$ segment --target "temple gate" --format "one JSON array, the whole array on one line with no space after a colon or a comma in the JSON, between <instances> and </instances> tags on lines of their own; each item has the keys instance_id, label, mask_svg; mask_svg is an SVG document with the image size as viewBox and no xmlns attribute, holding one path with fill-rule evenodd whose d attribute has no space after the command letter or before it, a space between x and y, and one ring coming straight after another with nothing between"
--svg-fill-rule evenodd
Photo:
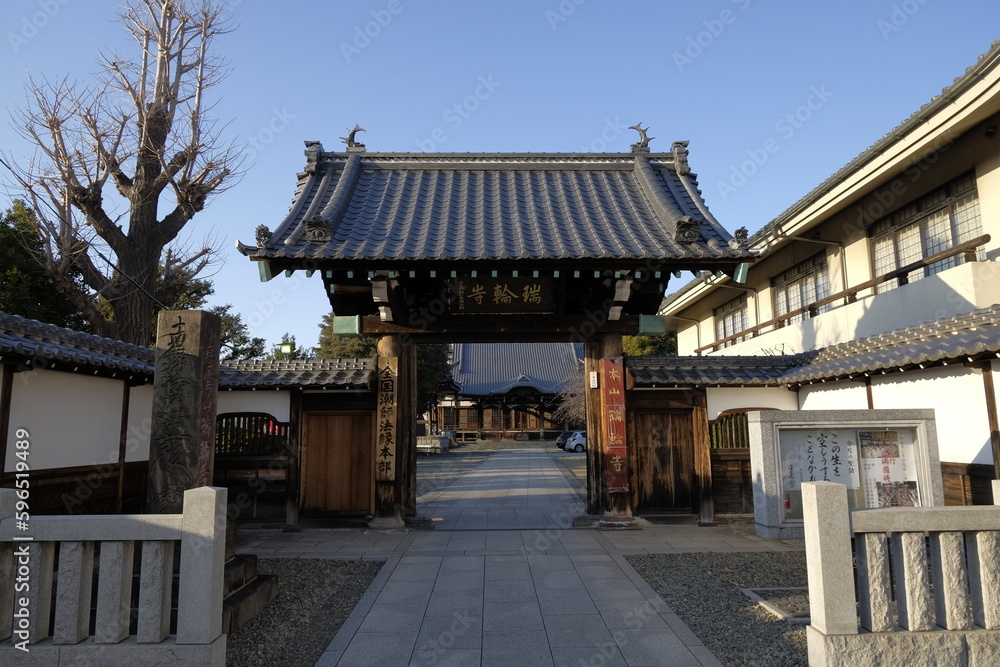
<instances>
[{"instance_id":1,"label":"temple gate","mask_svg":"<svg viewBox=\"0 0 1000 667\"><path fill-rule=\"evenodd\" d=\"M372 433L362 446L370 448L375 528L402 527L403 517L415 514L415 344L419 342L584 342L588 416L588 509L604 516L606 525L631 524L636 485L632 437L635 427L624 395L631 386L622 361L622 335L654 335L665 332L664 319L656 315L669 277L685 270L723 272L739 279L752 259L743 229L734 238L716 221L705 204L687 162L687 142L675 142L668 153L651 153L644 130L629 154L456 154L368 153L350 132L345 152L325 152L320 142L306 142L306 161L290 211L273 232L265 224L257 227L255 245L236 244L257 265L263 281L299 270L320 274L334 313L334 331L341 335L367 335L378 340L377 404ZM674 467L697 495L710 490L710 473ZM691 464L708 456L706 437L703 452L691 451Z\"/></svg>"}]
</instances>

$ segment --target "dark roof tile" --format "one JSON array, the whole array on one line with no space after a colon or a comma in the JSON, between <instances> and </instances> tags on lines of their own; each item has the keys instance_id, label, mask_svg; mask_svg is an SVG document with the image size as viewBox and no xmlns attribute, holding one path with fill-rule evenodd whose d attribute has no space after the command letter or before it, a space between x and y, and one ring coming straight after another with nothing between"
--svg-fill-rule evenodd
<instances>
[{"instance_id":1,"label":"dark roof tile","mask_svg":"<svg viewBox=\"0 0 1000 667\"><path fill-rule=\"evenodd\" d=\"M41 368L70 366L106 374L128 374L139 379L152 380L155 366L155 350L0 312L0 357L15 357L20 362ZM323 386L350 389L368 389L375 363L370 359L319 359L315 360L282 360L220 361L219 388L278 386L292 387Z\"/></svg>"},{"instance_id":2,"label":"dark roof tile","mask_svg":"<svg viewBox=\"0 0 1000 667\"><path fill-rule=\"evenodd\" d=\"M318 153L312 145L307 152L316 168L298 188L295 202L264 248L239 245L240 251L255 257L321 257L346 260L489 260L602 258L606 259L689 258L744 259L752 256L746 248L729 248L730 235L709 213L703 201L690 196L698 190L691 174L677 174L672 154L467 154L360 154ZM701 240L684 246L673 239L674 224L685 214L701 220ZM318 217L331 232L331 242L310 243L305 232L306 223Z\"/></svg>"},{"instance_id":3,"label":"dark roof tile","mask_svg":"<svg viewBox=\"0 0 1000 667\"><path fill-rule=\"evenodd\" d=\"M502 394L516 387L531 386L543 394L556 394L562 391L566 382L573 374L582 370L582 345L567 343L536 343L514 344L508 343L470 344L454 345L453 378L462 395L479 395Z\"/></svg>"},{"instance_id":4,"label":"dark roof tile","mask_svg":"<svg viewBox=\"0 0 1000 667\"><path fill-rule=\"evenodd\" d=\"M780 379L784 373L805 362L808 357L803 355L753 357L721 356L628 357L625 364L631 372L637 387L688 385L728 386L759 385L781 386Z\"/></svg>"}]
</instances>

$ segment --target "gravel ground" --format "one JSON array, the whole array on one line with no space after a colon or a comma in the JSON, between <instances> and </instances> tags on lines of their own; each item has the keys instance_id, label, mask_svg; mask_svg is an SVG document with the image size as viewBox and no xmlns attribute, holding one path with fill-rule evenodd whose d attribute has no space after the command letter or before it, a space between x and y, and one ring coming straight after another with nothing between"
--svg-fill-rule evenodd
<instances>
[{"instance_id":1,"label":"gravel ground","mask_svg":"<svg viewBox=\"0 0 1000 667\"><path fill-rule=\"evenodd\" d=\"M748 665L774 667L808 665L804 626L779 620L747 597L738 589L754 588L806 586L807 577L804 552L781 553L756 552L752 553L699 553L625 556L627 560L724 665L731 667Z\"/></svg>"},{"instance_id":2,"label":"gravel ground","mask_svg":"<svg viewBox=\"0 0 1000 667\"><path fill-rule=\"evenodd\" d=\"M383 564L378 562L310 559L259 559L258 572L262 574L277 574L279 578L279 593L276 599L244 627L227 637L227 667L270 667L276 665L287 667L312 667L329 644L375 577Z\"/></svg>"}]
</instances>

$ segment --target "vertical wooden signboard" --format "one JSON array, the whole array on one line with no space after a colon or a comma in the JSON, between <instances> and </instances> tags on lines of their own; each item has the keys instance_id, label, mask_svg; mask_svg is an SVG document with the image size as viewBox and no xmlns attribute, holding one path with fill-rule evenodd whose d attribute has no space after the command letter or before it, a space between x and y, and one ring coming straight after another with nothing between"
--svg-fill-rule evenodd
<instances>
[{"instance_id":1,"label":"vertical wooden signboard","mask_svg":"<svg viewBox=\"0 0 1000 667\"><path fill-rule=\"evenodd\" d=\"M624 372L622 356L601 359L601 393L603 410L602 415L602 440L604 451L608 493L628 493L628 468L626 438Z\"/></svg>"},{"instance_id":2,"label":"vertical wooden signboard","mask_svg":"<svg viewBox=\"0 0 1000 667\"><path fill-rule=\"evenodd\" d=\"M394 481L396 464L396 413L398 402L398 357L378 357L377 427L375 437L375 481Z\"/></svg>"}]
</instances>

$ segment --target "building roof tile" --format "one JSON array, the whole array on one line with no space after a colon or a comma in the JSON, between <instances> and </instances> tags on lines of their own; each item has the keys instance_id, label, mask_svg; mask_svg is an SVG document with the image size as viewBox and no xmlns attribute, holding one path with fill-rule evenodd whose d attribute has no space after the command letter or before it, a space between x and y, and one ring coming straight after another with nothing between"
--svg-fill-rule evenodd
<instances>
[{"instance_id":1,"label":"building roof tile","mask_svg":"<svg viewBox=\"0 0 1000 667\"><path fill-rule=\"evenodd\" d=\"M698 386L779 386L782 375L805 361L802 355L785 355L781 356L749 357L695 356L629 357L625 362L634 379L636 386L643 387Z\"/></svg>"},{"instance_id":2,"label":"building roof tile","mask_svg":"<svg viewBox=\"0 0 1000 667\"><path fill-rule=\"evenodd\" d=\"M781 381L786 384L793 384L893 370L908 367L933 364L955 360L966 361L988 354L1000 353L1000 305L994 305L949 318L829 346L817 352L811 362L784 374Z\"/></svg>"},{"instance_id":3,"label":"building roof tile","mask_svg":"<svg viewBox=\"0 0 1000 667\"><path fill-rule=\"evenodd\" d=\"M113 376L127 375L136 380L149 381L153 379L155 364L155 350L0 312L0 359L6 362L11 360L30 369L58 368L73 371L84 371ZM219 371L219 388L266 387L335 387L339 389L369 389L374 367L373 359L318 359L314 360L277 360L221 361Z\"/></svg>"},{"instance_id":4,"label":"building roof tile","mask_svg":"<svg viewBox=\"0 0 1000 667\"><path fill-rule=\"evenodd\" d=\"M256 387L334 387L341 389L370 390L374 372L374 359L314 359L310 360L274 360L224 361L220 363L219 388Z\"/></svg>"},{"instance_id":5,"label":"building roof tile","mask_svg":"<svg viewBox=\"0 0 1000 667\"><path fill-rule=\"evenodd\" d=\"M715 386L753 385L784 386L845 378L954 361L972 361L985 355L1000 356L1000 304L945 319L867 337L831 346L817 351L785 356L729 356L637 357L628 359L628 365L638 386L702 385Z\"/></svg>"},{"instance_id":6,"label":"building roof tile","mask_svg":"<svg viewBox=\"0 0 1000 667\"><path fill-rule=\"evenodd\" d=\"M582 370L582 345L569 343L467 343L454 345L453 378L460 394L470 396L482 396L494 394L503 394L517 387L531 387L543 394L559 394L573 374Z\"/></svg>"},{"instance_id":7,"label":"building roof tile","mask_svg":"<svg viewBox=\"0 0 1000 667\"><path fill-rule=\"evenodd\" d=\"M714 219L701 198L694 175L676 166L674 154L478 154L326 153L316 142L307 142L307 170L300 174L295 199L287 216L266 241L255 246L237 245L241 252L252 257L275 259L433 261L483 260L664 259L742 259L752 256L744 246L729 247L731 235ZM674 238L678 223L687 215L700 223L700 238L687 244Z\"/></svg>"}]
</instances>

